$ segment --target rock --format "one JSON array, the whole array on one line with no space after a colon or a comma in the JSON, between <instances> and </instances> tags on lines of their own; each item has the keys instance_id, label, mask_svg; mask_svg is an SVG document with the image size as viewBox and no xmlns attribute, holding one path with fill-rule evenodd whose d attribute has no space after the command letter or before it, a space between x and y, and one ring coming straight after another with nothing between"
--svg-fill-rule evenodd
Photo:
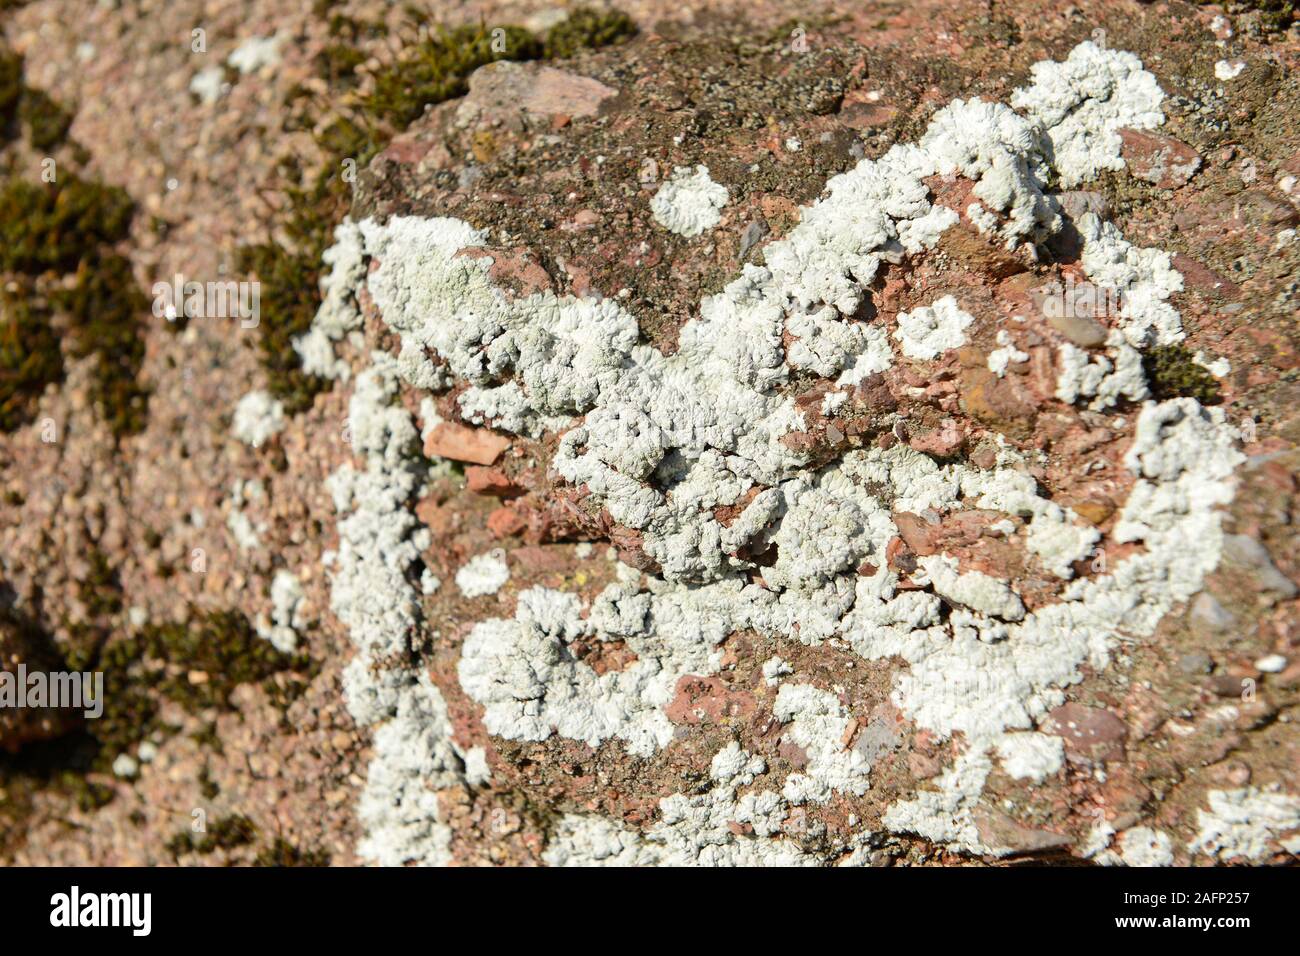
<instances>
[{"instance_id":1,"label":"rock","mask_svg":"<svg viewBox=\"0 0 1300 956\"><path fill-rule=\"evenodd\" d=\"M533 63L517 63L503 60L482 67L470 76L468 93L456 111L457 123L462 126L499 123L515 127L523 115L542 117L566 116L570 119L596 116L603 101L617 95L617 91L595 80L558 69Z\"/></svg>"},{"instance_id":2,"label":"rock","mask_svg":"<svg viewBox=\"0 0 1300 956\"><path fill-rule=\"evenodd\" d=\"M1048 323L1073 344L1086 348L1095 348L1104 344L1109 333L1107 327L1090 316L1084 315L1067 314L1048 315Z\"/></svg>"},{"instance_id":3,"label":"rock","mask_svg":"<svg viewBox=\"0 0 1300 956\"><path fill-rule=\"evenodd\" d=\"M883 375L877 372L868 376L856 385L853 392L853 402L868 409L877 416L886 414L895 410L899 404L890 389L887 381Z\"/></svg>"},{"instance_id":4,"label":"rock","mask_svg":"<svg viewBox=\"0 0 1300 956\"><path fill-rule=\"evenodd\" d=\"M1132 175L1165 189L1174 189L1186 184L1201 166L1201 157L1193 148L1170 136L1129 129L1119 129L1119 135L1122 141L1121 154Z\"/></svg>"},{"instance_id":5,"label":"rock","mask_svg":"<svg viewBox=\"0 0 1300 956\"><path fill-rule=\"evenodd\" d=\"M902 575L910 574L917 569L917 556L900 535L890 539L886 548L886 556L887 566L892 570Z\"/></svg>"},{"instance_id":6,"label":"rock","mask_svg":"<svg viewBox=\"0 0 1300 956\"><path fill-rule=\"evenodd\" d=\"M1069 836L1029 827L1000 812L984 807L978 807L973 814L981 842L992 848L1013 853L1032 853L1067 846L1073 841Z\"/></svg>"},{"instance_id":7,"label":"rock","mask_svg":"<svg viewBox=\"0 0 1300 956\"><path fill-rule=\"evenodd\" d=\"M527 524L525 517L512 507L501 507L492 512L487 519L487 527L495 537L502 538L516 535L523 531Z\"/></svg>"},{"instance_id":8,"label":"rock","mask_svg":"<svg viewBox=\"0 0 1300 956\"><path fill-rule=\"evenodd\" d=\"M1244 535L1225 535L1223 556L1225 561L1250 573L1261 591L1281 599L1290 599L1297 594L1297 586L1277 569L1265 547L1257 539Z\"/></svg>"},{"instance_id":9,"label":"rock","mask_svg":"<svg viewBox=\"0 0 1300 956\"><path fill-rule=\"evenodd\" d=\"M847 126L856 129L869 129L886 126L894 120L898 113L896 108L882 104L859 102L850 103L846 102L838 114L839 120Z\"/></svg>"},{"instance_id":10,"label":"rock","mask_svg":"<svg viewBox=\"0 0 1300 956\"><path fill-rule=\"evenodd\" d=\"M511 480L500 468L480 466L468 466L465 470L468 489L475 493L501 498L515 497L524 493L524 489L515 484Z\"/></svg>"},{"instance_id":11,"label":"rock","mask_svg":"<svg viewBox=\"0 0 1300 956\"><path fill-rule=\"evenodd\" d=\"M1090 212L1104 219L1110 209L1105 198L1101 193L1093 191L1074 190L1060 193L1057 198L1067 216L1073 220L1077 220L1085 214Z\"/></svg>"},{"instance_id":12,"label":"rock","mask_svg":"<svg viewBox=\"0 0 1300 956\"><path fill-rule=\"evenodd\" d=\"M1072 505L1072 510L1082 518L1095 526L1103 524L1116 510L1114 503L1106 499L1097 498L1079 502Z\"/></svg>"},{"instance_id":13,"label":"rock","mask_svg":"<svg viewBox=\"0 0 1300 956\"><path fill-rule=\"evenodd\" d=\"M1037 416L1038 406L1032 395L1019 383L1020 376L1010 376L999 378L985 367L962 369L959 383L961 399L966 411L982 422L1013 434L1018 434L1028 430Z\"/></svg>"},{"instance_id":14,"label":"rock","mask_svg":"<svg viewBox=\"0 0 1300 956\"><path fill-rule=\"evenodd\" d=\"M1193 600L1190 611L1193 623L1212 633L1221 633L1228 630L1236 624L1236 617L1230 612L1215 598L1207 592L1202 592Z\"/></svg>"},{"instance_id":15,"label":"rock","mask_svg":"<svg viewBox=\"0 0 1300 956\"><path fill-rule=\"evenodd\" d=\"M686 675L678 680L673 700L664 708L665 715L674 723L691 725L706 722L721 723L729 719L746 719L757 710L757 700L751 693L741 690L731 690L721 679Z\"/></svg>"},{"instance_id":16,"label":"rock","mask_svg":"<svg viewBox=\"0 0 1300 956\"><path fill-rule=\"evenodd\" d=\"M616 526L610 530L608 535L610 543L616 550L620 561L640 570L647 571L657 568L656 562L645 552L642 534L638 531L620 526Z\"/></svg>"},{"instance_id":17,"label":"rock","mask_svg":"<svg viewBox=\"0 0 1300 956\"><path fill-rule=\"evenodd\" d=\"M510 439L486 429L477 429L445 421L438 424L430 433L424 444L424 454L429 457L441 457L481 465L493 465L510 444Z\"/></svg>"},{"instance_id":18,"label":"rock","mask_svg":"<svg viewBox=\"0 0 1300 956\"><path fill-rule=\"evenodd\" d=\"M1194 652L1181 655L1178 660L1178 667L1181 672L1190 675L1201 675L1209 673L1212 669L1213 663L1209 655L1199 652Z\"/></svg>"},{"instance_id":19,"label":"rock","mask_svg":"<svg viewBox=\"0 0 1300 956\"><path fill-rule=\"evenodd\" d=\"M940 239L939 248L958 261L968 270L990 279L1002 279L1028 270L1031 264L1023 257L1007 250L1004 243L991 234L985 235L963 220L945 230Z\"/></svg>"},{"instance_id":20,"label":"rock","mask_svg":"<svg viewBox=\"0 0 1300 956\"><path fill-rule=\"evenodd\" d=\"M937 776L943 771L943 763L938 757L918 752L912 752L907 755L908 771L918 780L926 780Z\"/></svg>"},{"instance_id":21,"label":"rock","mask_svg":"<svg viewBox=\"0 0 1300 956\"><path fill-rule=\"evenodd\" d=\"M1204 292L1217 293L1227 298L1237 298L1242 290L1236 283L1232 282L1199 261L1181 253L1175 253L1172 258L1172 265L1183 275L1185 286L1189 289L1193 289Z\"/></svg>"},{"instance_id":22,"label":"rock","mask_svg":"<svg viewBox=\"0 0 1300 956\"><path fill-rule=\"evenodd\" d=\"M1285 227L1294 226L1300 223L1300 213L1292 205L1279 201L1268 194L1257 190L1251 190L1246 193L1242 200L1269 225L1279 227Z\"/></svg>"},{"instance_id":23,"label":"rock","mask_svg":"<svg viewBox=\"0 0 1300 956\"><path fill-rule=\"evenodd\" d=\"M1206 686L1211 692L1217 696L1225 698L1241 698L1249 686L1244 678L1228 674L1219 674L1207 679Z\"/></svg>"},{"instance_id":24,"label":"rock","mask_svg":"<svg viewBox=\"0 0 1300 956\"><path fill-rule=\"evenodd\" d=\"M751 249L770 231L766 222L760 218L748 223L742 232L737 256L738 260L743 261Z\"/></svg>"},{"instance_id":25,"label":"rock","mask_svg":"<svg viewBox=\"0 0 1300 956\"><path fill-rule=\"evenodd\" d=\"M1255 665L1256 669L1265 673L1274 674L1283 672L1286 668L1289 660L1284 656L1280 654L1271 654L1256 660Z\"/></svg>"},{"instance_id":26,"label":"rock","mask_svg":"<svg viewBox=\"0 0 1300 956\"><path fill-rule=\"evenodd\" d=\"M909 443L912 448L923 453L942 458L950 457L960 450L965 440L965 436L956 422L947 418L939 427L931 430L925 434L912 437Z\"/></svg>"},{"instance_id":27,"label":"rock","mask_svg":"<svg viewBox=\"0 0 1300 956\"><path fill-rule=\"evenodd\" d=\"M778 748L779 755L788 761L796 772L802 770L807 766L808 758L806 750L795 742L784 739Z\"/></svg>"},{"instance_id":28,"label":"rock","mask_svg":"<svg viewBox=\"0 0 1300 956\"><path fill-rule=\"evenodd\" d=\"M1050 711L1042 727L1043 731L1063 738L1068 759L1072 762L1095 766L1111 761L1123 759L1128 732L1127 723L1108 710L1071 702Z\"/></svg>"},{"instance_id":29,"label":"rock","mask_svg":"<svg viewBox=\"0 0 1300 956\"><path fill-rule=\"evenodd\" d=\"M563 572L571 569L571 562L567 554L555 546L531 545L514 549L511 553L513 559L518 562L525 571L532 573L546 573Z\"/></svg>"}]
</instances>

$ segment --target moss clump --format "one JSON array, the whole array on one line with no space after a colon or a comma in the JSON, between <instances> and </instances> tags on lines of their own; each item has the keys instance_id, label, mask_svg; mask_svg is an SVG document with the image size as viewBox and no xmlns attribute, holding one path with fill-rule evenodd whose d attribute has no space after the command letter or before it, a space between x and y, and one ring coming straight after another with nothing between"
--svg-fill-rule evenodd
<instances>
[{"instance_id":1,"label":"moss clump","mask_svg":"<svg viewBox=\"0 0 1300 956\"><path fill-rule=\"evenodd\" d=\"M565 20L548 30L544 46L544 55L548 58L566 58L574 56L583 49L598 48L622 42L634 35L637 31L635 24L627 14L619 10L602 11L583 6L573 9Z\"/></svg>"},{"instance_id":2,"label":"moss clump","mask_svg":"<svg viewBox=\"0 0 1300 956\"><path fill-rule=\"evenodd\" d=\"M274 241L242 248L239 254L239 270L256 276L262 287L259 349L261 362L266 371L269 391L282 402L287 413L294 414L310 407L313 397L327 385L325 381L302 371L299 357L292 347L293 339L308 330L319 304L317 256L308 251L293 251ZM328 246L314 244L306 248L322 251Z\"/></svg>"},{"instance_id":3,"label":"moss clump","mask_svg":"<svg viewBox=\"0 0 1300 956\"><path fill-rule=\"evenodd\" d=\"M83 180L74 175L64 174L57 183L38 185L19 179L10 179L0 192L0 270L34 275L49 270L73 272L84 262L97 258L97 245L119 242L126 237L134 211L134 203L121 188Z\"/></svg>"},{"instance_id":4,"label":"moss clump","mask_svg":"<svg viewBox=\"0 0 1300 956\"><path fill-rule=\"evenodd\" d=\"M22 58L6 48L0 46L0 145L13 138L15 124L17 119L22 90Z\"/></svg>"},{"instance_id":5,"label":"moss clump","mask_svg":"<svg viewBox=\"0 0 1300 956\"><path fill-rule=\"evenodd\" d=\"M111 635L115 617L123 610L123 596L118 574L98 547L92 546L88 556L89 568L76 585L78 599L86 614L82 621L65 623L70 639L64 653L68 670L76 671L92 671L95 659Z\"/></svg>"},{"instance_id":6,"label":"moss clump","mask_svg":"<svg viewBox=\"0 0 1300 956\"><path fill-rule=\"evenodd\" d=\"M199 772L198 779L200 794L207 800L213 800L220 794L220 787L212 780L210 767L206 762ZM215 748L220 751L219 740Z\"/></svg>"},{"instance_id":7,"label":"moss clump","mask_svg":"<svg viewBox=\"0 0 1300 956\"><path fill-rule=\"evenodd\" d=\"M118 437L140 433L147 423L148 389L137 380L146 353L139 318L149 306L134 278L129 260L114 253L93 264L84 263L77 273L75 286L53 296L54 303L71 317L73 329L72 352L78 358L95 356L96 365L92 381L92 397Z\"/></svg>"},{"instance_id":8,"label":"moss clump","mask_svg":"<svg viewBox=\"0 0 1300 956\"><path fill-rule=\"evenodd\" d=\"M421 116L427 107L464 94L468 90L468 75L480 67L496 60L531 60L542 55L543 45L533 34L521 28L510 26L489 30L484 26L462 26L447 30L439 30L436 34L406 48L395 62L376 75L374 88L366 98L363 107L367 114L399 130L404 129Z\"/></svg>"},{"instance_id":9,"label":"moss clump","mask_svg":"<svg viewBox=\"0 0 1300 956\"><path fill-rule=\"evenodd\" d=\"M64 366L58 338L50 324L49 315L26 298L0 289L0 430L10 431L30 421L35 413L37 401L46 387L63 379Z\"/></svg>"},{"instance_id":10,"label":"moss clump","mask_svg":"<svg viewBox=\"0 0 1300 956\"><path fill-rule=\"evenodd\" d=\"M28 130L28 139L34 149L44 152L52 151L65 142L73 120L73 114L42 90L26 87L20 100L19 115Z\"/></svg>"},{"instance_id":11,"label":"moss clump","mask_svg":"<svg viewBox=\"0 0 1300 956\"><path fill-rule=\"evenodd\" d=\"M111 565L106 556L97 547L91 549L89 560L90 570L77 585L79 599L84 604L89 615L96 618L115 615L121 611L123 606L121 585L116 571Z\"/></svg>"},{"instance_id":12,"label":"moss clump","mask_svg":"<svg viewBox=\"0 0 1300 956\"><path fill-rule=\"evenodd\" d=\"M1300 15L1300 5L1293 0L1241 0L1240 6L1261 13L1261 25L1265 30L1275 32L1285 32Z\"/></svg>"},{"instance_id":13,"label":"moss clump","mask_svg":"<svg viewBox=\"0 0 1300 956\"><path fill-rule=\"evenodd\" d=\"M20 124L27 126L29 143L38 152L51 152L67 140L74 114L42 90L27 86L23 80L23 58L6 47L0 47L0 146L15 138Z\"/></svg>"},{"instance_id":14,"label":"moss clump","mask_svg":"<svg viewBox=\"0 0 1300 956\"><path fill-rule=\"evenodd\" d=\"M91 394L118 438L140 432L146 423L147 390L137 382L145 351L139 322L148 303L133 276L129 261L109 248L127 236L135 206L124 190L66 174L57 182L40 186L15 178L0 188L0 271L22 275L28 305L5 310L12 315L2 368L12 374L0 379L0 406L15 410L0 422L8 430L24 420L19 408L31 409L31 393L62 377L63 366L58 337L50 327L50 311L32 305L31 288L52 274L72 274L71 283L55 284L48 300L53 310L65 314L69 324L69 349L75 358L95 357Z\"/></svg>"},{"instance_id":15,"label":"moss clump","mask_svg":"<svg viewBox=\"0 0 1300 956\"><path fill-rule=\"evenodd\" d=\"M215 820L202 832L197 833L187 830L179 832L167 841L166 847L174 859L188 854L209 855L219 849L230 850L249 845L256 839L258 828L250 819L242 815L230 815Z\"/></svg>"},{"instance_id":16,"label":"moss clump","mask_svg":"<svg viewBox=\"0 0 1300 956\"><path fill-rule=\"evenodd\" d=\"M32 619L12 608L0 608L0 669L13 672L21 665L31 672L49 672L61 670L62 661L51 636ZM0 711L0 751L16 752L28 742L57 738L80 724L82 715L74 711L53 708L3 707Z\"/></svg>"},{"instance_id":17,"label":"moss clump","mask_svg":"<svg viewBox=\"0 0 1300 956\"><path fill-rule=\"evenodd\" d=\"M241 684L261 681L280 671L306 666L309 662L302 655L285 655L258 636L244 615L231 611L222 611L209 614L190 624L167 623L146 629L138 638L141 655L162 660L168 664L157 686L162 693L194 712L210 707L227 708L231 691Z\"/></svg>"},{"instance_id":18,"label":"moss clump","mask_svg":"<svg viewBox=\"0 0 1300 956\"><path fill-rule=\"evenodd\" d=\"M93 744L86 764L88 769L107 770L118 753L126 752L155 730L171 730L158 722L158 697L166 697L195 714L207 708L228 709L230 693L240 684L261 681L281 671L299 669L311 672L311 663L304 655L285 655L257 636L244 616L234 611L208 613L186 624L170 623L151 626L133 637L114 639L106 628L98 630L99 642L81 642L69 656L67 669L101 671L104 676L104 710L102 716L84 727Z\"/></svg>"},{"instance_id":19,"label":"moss clump","mask_svg":"<svg viewBox=\"0 0 1300 956\"><path fill-rule=\"evenodd\" d=\"M328 45L315 56L314 64L317 74L327 81L332 87L353 85L356 80L356 70L367 58L365 53L355 47L341 43Z\"/></svg>"},{"instance_id":20,"label":"moss clump","mask_svg":"<svg viewBox=\"0 0 1300 956\"><path fill-rule=\"evenodd\" d=\"M1193 353L1181 345L1167 345L1154 347L1143 355L1144 369L1153 397L1160 400L1178 397L1192 397L1204 404L1214 404L1220 400L1220 387L1214 376L1194 360Z\"/></svg>"},{"instance_id":21,"label":"moss clump","mask_svg":"<svg viewBox=\"0 0 1300 956\"><path fill-rule=\"evenodd\" d=\"M271 846L263 848L256 856L253 865L260 867L328 867L331 858L328 852L321 850L304 850L289 843L278 836Z\"/></svg>"},{"instance_id":22,"label":"moss clump","mask_svg":"<svg viewBox=\"0 0 1300 956\"><path fill-rule=\"evenodd\" d=\"M308 331L320 303L320 257L332 242L334 225L342 219L351 201L350 184L341 177L343 159L352 159L359 169L380 148L373 134L349 120L341 119L321 130L316 139L330 158L305 185L286 188L290 211L282 225L285 239L242 247L238 259L240 270L258 277L262 288L259 348L261 361L267 372L269 391L284 403L285 409L292 414L309 407L313 397L329 383L303 372L292 340Z\"/></svg>"},{"instance_id":23,"label":"moss clump","mask_svg":"<svg viewBox=\"0 0 1300 956\"><path fill-rule=\"evenodd\" d=\"M93 769L97 744L87 731L81 712L65 710L32 711L0 711L0 854L20 845L27 835L27 822L40 793L53 790L65 795L86 813L106 804L113 796L113 788L86 778L86 773ZM22 661L28 668L49 671L68 671L52 636L35 620L11 607L0 607L0 661L7 670Z\"/></svg>"}]
</instances>

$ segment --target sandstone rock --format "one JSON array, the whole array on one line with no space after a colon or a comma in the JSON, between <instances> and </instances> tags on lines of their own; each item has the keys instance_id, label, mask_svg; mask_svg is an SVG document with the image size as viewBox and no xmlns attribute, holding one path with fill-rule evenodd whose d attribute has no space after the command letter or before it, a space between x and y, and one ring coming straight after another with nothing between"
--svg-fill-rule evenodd
<instances>
[{"instance_id":1,"label":"sandstone rock","mask_svg":"<svg viewBox=\"0 0 1300 956\"><path fill-rule=\"evenodd\" d=\"M1090 316L1066 313L1058 315L1048 315L1048 323L1073 344L1086 348L1096 348L1104 344L1109 333L1107 327Z\"/></svg>"},{"instance_id":2,"label":"sandstone rock","mask_svg":"<svg viewBox=\"0 0 1300 956\"><path fill-rule=\"evenodd\" d=\"M1226 561L1251 573L1259 588L1264 592L1277 598L1286 599L1294 597L1298 590L1296 584L1278 570L1267 550L1258 540L1246 535L1237 534L1225 536L1224 555Z\"/></svg>"},{"instance_id":3,"label":"sandstone rock","mask_svg":"<svg viewBox=\"0 0 1300 956\"><path fill-rule=\"evenodd\" d=\"M517 124L523 116L583 118L595 116L604 101L617 95L617 91L595 80L552 67L535 64L499 61L480 68L471 75L468 94L457 109L457 123L462 126L500 123L508 126Z\"/></svg>"},{"instance_id":4,"label":"sandstone rock","mask_svg":"<svg viewBox=\"0 0 1300 956\"><path fill-rule=\"evenodd\" d=\"M1173 189L1186 184L1201 166L1201 157L1193 148L1170 136L1131 129L1120 129L1119 134L1123 143L1121 153L1132 175L1166 189Z\"/></svg>"},{"instance_id":5,"label":"sandstone rock","mask_svg":"<svg viewBox=\"0 0 1300 956\"><path fill-rule=\"evenodd\" d=\"M1071 702L1051 711L1042 725L1043 731L1063 738L1068 759L1074 762L1094 766L1123 759L1129 729L1124 721L1108 710Z\"/></svg>"},{"instance_id":6,"label":"sandstone rock","mask_svg":"<svg viewBox=\"0 0 1300 956\"><path fill-rule=\"evenodd\" d=\"M468 466L465 470L468 489L473 492L500 498L509 498L523 494L524 490L512 481L501 469L482 466Z\"/></svg>"},{"instance_id":7,"label":"sandstone rock","mask_svg":"<svg viewBox=\"0 0 1300 956\"><path fill-rule=\"evenodd\" d=\"M1097 191L1073 190L1060 193L1057 197L1065 214L1075 221L1087 213L1093 213L1105 219L1109 210L1108 204L1104 196Z\"/></svg>"},{"instance_id":8,"label":"sandstone rock","mask_svg":"<svg viewBox=\"0 0 1300 956\"><path fill-rule=\"evenodd\" d=\"M451 422L440 422L430 433L424 445L424 453L430 457L440 457L482 465L493 465L511 443L510 439L489 430L470 427Z\"/></svg>"}]
</instances>

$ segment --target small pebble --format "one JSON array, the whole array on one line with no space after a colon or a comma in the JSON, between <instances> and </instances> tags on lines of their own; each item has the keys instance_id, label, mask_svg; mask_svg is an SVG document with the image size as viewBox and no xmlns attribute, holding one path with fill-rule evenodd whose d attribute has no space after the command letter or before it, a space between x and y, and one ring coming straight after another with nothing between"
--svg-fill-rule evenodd
<instances>
[{"instance_id":1,"label":"small pebble","mask_svg":"<svg viewBox=\"0 0 1300 956\"><path fill-rule=\"evenodd\" d=\"M1286 668L1288 661L1286 657L1278 654L1272 654L1258 659L1255 663L1255 667L1260 671L1266 673L1280 673Z\"/></svg>"}]
</instances>

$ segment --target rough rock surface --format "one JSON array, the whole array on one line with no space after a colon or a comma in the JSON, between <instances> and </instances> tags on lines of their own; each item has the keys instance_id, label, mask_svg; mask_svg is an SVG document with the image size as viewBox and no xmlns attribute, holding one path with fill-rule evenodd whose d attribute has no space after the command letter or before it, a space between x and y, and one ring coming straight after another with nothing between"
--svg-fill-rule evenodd
<instances>
[{"instance_id":1,"label":"rough rock surface","mask_svg":"<svg viewBox=\"0 0 1300 956\"><path fill-rule=\"evenodd\" d=\"M469 77L465 94L432 106L359 170L326 263L322 309L295 341L332 379L303 412L269 402L252 332L223 319L148 325L142 376L152 389L145 431L115 442L90 400L84 363L42 394L33 423L0 437L0 652L54 669L94 638L100 665L133 640L145 649L123 671L157 703L151 724L91 752L80 720L0 718L0 852L12 862L503 864L1006 864L1030 859L1115 865L1283 863L1300 853L1300 700L1299 517L1300 128L1297 33L1263 32L1257 16L1181 4L914 5L818 4L792 23L782 5L626 4L639 33L625 43L545 62L491 63ZM237 247L267 227L285 144L309 155L312 139L284 122L300 86L328 96L313 59L338 39L325 18L257 2L204 5L212 62L155 40L189 33L194 15L171 3L50 18L51 0L10 12L3 33L26 60L29 81L78 106L71 129L95 172L141 204L127 248L138 281L225 275ZM156 633L231 610L283 658L198 704L167 688L211 686L221 672ZM539 4L471 5L456 18L541 25L557 18ZM347 3L355 22L379 22L386 4ZM385 56L381 37L352 38L374 64ZM19 169L40 158L7 145ZM194 832L194 813L226 825Z\"/></svg>"}]
</instances>

